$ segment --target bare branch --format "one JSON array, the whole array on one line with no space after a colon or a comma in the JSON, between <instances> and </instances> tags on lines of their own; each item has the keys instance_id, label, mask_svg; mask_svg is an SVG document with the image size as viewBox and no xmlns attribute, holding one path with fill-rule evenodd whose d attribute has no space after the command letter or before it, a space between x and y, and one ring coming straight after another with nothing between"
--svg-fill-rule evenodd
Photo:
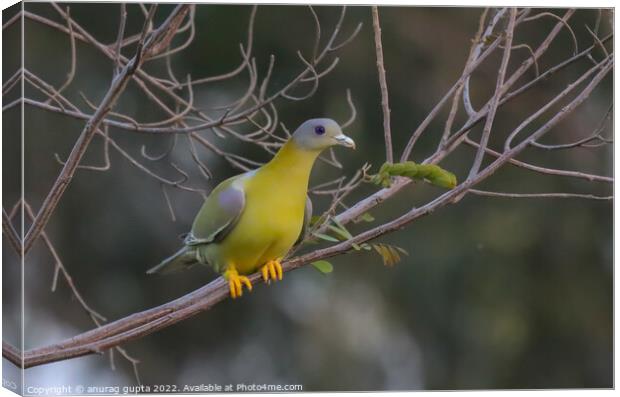
<instances>
[{"instance_id":1,"label":"bare branch","mask_svg":"<svg viewBox=\"0 0 620 397\"><path fill-rule=\"evenodd\" d=\"M195 5L191 4L189 10L189 26L190 32L184 43L178 46L171 49L169 48L172 37L182 31L179 27L175 32L175 33L164 39L162 41L158 46L158 48L153 48L153 54L148 60L153 60L161 58L170 56L181 51L189 46L192 42L195 36ZM177 20L179 24L184 20L180 18ZM175 30L171 30L172 33ZM164 47L166 49L164 52Z\"/></svg>"},{"instance_id":2,"label":"bare branch","mask_svg":"<svg viewBox=\"0 0 620 397\"><path fill-rule=\"evenodd\" d=\"M71 57L70 70L65 81L56 91L53 96L48 99L45 103L48 103L54 99L58 95L64 91L72 82L75 76L77 59L76 50L76 46L74 34L72 24L68 22L68 26L70 41ZM70 8L67 6L66 14L70 17ZM66 19L69 21L72 19Z\"/></svg>"},{"instance_id":3,"label":"bare branch","mask_svg":"<svg viewBox=\"0 0 620 397\"><path fill-rule=\"evenodd\" d=\"M501 106L512 100L557 72L562 69L581 59L586 57L595 46L591 47L551 68L536 78L504 96L499 105ZM464 135L486 117L488 109L486 104L476 115L472 117L455 133L448 139L444 149L433 154L428 160L430 161L444 156L458 145L464 139ZM531 66L546 50L552 40L557 34L563 25L559 22L535 52L535 59L530 59L523 64L511 77L505 84L504 89L509 89L521 76L526 70L527 65ZM565 14L565 18L569 18L574 11L570 10ZM612 37L610 34L604 41Z\"/></svg>"},{"instance_id":4,"label":"bare branch","mask_svg":"<svg viewBox=\"0 0 620 397\"><path fill-rule=\"evenodd\" d=\"M342 41L340 44L334 45L333 44L329 46L329 52L336 51L343 47L347 45L353 40L355 39L355 38L361 30L363 24L361 21L356 27L349 37Z\"/></svg>"},{"instance_id":5,"label":"bare branch","mask_svg":"<svg viewBox=\"0 0 620 397\"><path fill-rule=\"evenodd\" d=\"M393 163L393 153L391 133L389 99L383 55L382 41L381 36L381 29L379 20L378 7L376 6L372 6L373 27L375 44L376 60L377 67L381 92L381 101L383 112L383 125L385 145L386 155L386 162Z\"/></svg>"},{"instance_id":6,"label":"bare branch","mask_svg":"<svg viewBox=\"0 0 620 397\"><path fill-rule=\"evenodd\" d=\"M316 61L318 54L321 36L321 25L318 16L315 11L313 7L310 5L308 6L312 14L314 22L315 22L315 41L313 49L312 62Z\"/></svg>"},{"instance_id":7,"label":"bare branch","mask_svg":"<svg viewBox=\"0 0 620 397\"><path fill-rule=\"evenodd\" d=\"M401 156L401 162L408 159L414 146L419 138L429 125L439 113L447 101L458 88L458 87L494 50L498 47L501 40L500 38L496 38L492 44L477 58L461 76L435 106L413 133L406 145Z\"/></svg>"},{"instance_id":8,"label":"bare branch","mask_svg":"<svg viewBox=\"0 0 620 397\"><path fill-rule=\"evenodd\" d=\"M610 177L591 174L576 171L562 170L537 166L524 162L512 158L509 163L519 167L543 174L562 176L584 179L591 181L613 183L614 179ZM465 136L464 142L471 146L478 148L479 144L466 137ZM502 154L491 149L487 148L486 153L497 158Z\"/></svg>"},{"instance_id":9,"label":"bare branch","mask_svg":"<svg viewBox=\"0 0 620 397\"><path fill-rule=\"evenodd\" d=\"M440 148L444 146L451 133L453 124L458 110L459 98L463 93L463 100L465 109L470 117L474 112L469 93L469 76L467 76L464 81L461 77L457 83L458 85L454 94L450 111L444 127L444 132L439 143ZM484 22L489 9L485 8L479 19L479 28L472 42L469 55L464 67L463 74L467 71L472 61L479 56L482 46L483 40L482 35L484 27ZM501 13L497 13L496 17ZM463 90L467 87L467 91Z\"/></svg>"},{"instance_id":10,"label":"bare branch","mask_svg":"<svg viewBox=\"0 0 620 397\"><path fill-rule=\"evenodd\" d=\"M22 249L21 239L19 235L13 226L4 208L2 210L2 226L3 232L11 244L12 248L19 257L21 257Z\"/></svg>"},{"instance_id":11,"label":"bare branch","mask_svg":"<svg viewBox=\"0 0 620 397\"><path fill-rule=\"evenodd\" d=\"M485 44L491 37L496 26L499 21L505 14L507 8L498 9L488 25L483 34L477 34L476 39L472 44L472 48L470 51L469 59L474 60L478 58ZM467 113L470 117L477 112L476 111L471 103L470 94L470 75L465 78L463 85L463 103ZM479 23L479 32L481 31L488 9L487 7L481 16Z\"/></svg>"},{"instance_id":12,"label":"bare branch","mask_svg":"<svg viewBox=\"0 0 620 397\"><path fill-rule=\"evenodd\" d=\"M611 57L593 67L579 77L576 81L569 85L561 92L550 101L549 101L541 108L526 119L509 135L504 144L504 150L509 151L513 140L524 128L563 98L594 73L603 68L612 61L613 57ZM530 141L534 142L535 140Z\"/></svg>"},{"instance_id":13,"label":"bare branch","mask_svg":"<svg viewBox=\"0 0 620 397\"><path fill-rule=\"evenodd\" d=\"M2 94L3 96L7 94L11 89L17 85L17 83L21 81L22 74L23 72L22 68L19 68L7 81L3 83L2 88Z\"/></svg>"},{"instance_id":14,"label":"bare branch","mask_svg":"<svg viewBox=\"0 0 620 397\"><path fill-rule=\"evenodd\" d=\"M93 114L87 114L75 106L56 89L26 70L26 80L47 98L46 103L27 97L23 103L70 117L88 121L82 135L89 128L104 139L105 169L109 168L109 145L130 161L131 165L153 178L160 184L167 208L174 222L176 215L167 190L169 186L206 195L204 191L188 186L189 174L167 158L175 146L178 134L185 134L192 160L205 178L212 178L209 169L201 160L198 149L213 153L235 167L246 171L262 163L222 149L198 131L208 130L215 134L258 146L268 153L274 153L291 134L279 119L276 105L278 99L301 100L314 94L321 78L331 72L339 62L338 58L326 56L351 40L359 32L360 24L349 38L336 45L345 14L344 6L330 36L323 30L315 10L310 7L315 28L312 56L307 59L300 53L301 70L271 95L267 95L276 59L271 55L265 77L260 76L252 50L254 21L257 7L251 8L247 44L241 46L241 65L230 74L193 80L188 76L187 82L179 83L172 68L171 55L187 47L194 37L194 7L189 8L189 18L178 13L165 32L152 28L151 19L155 9L140 5L145 15L145 26L140 34L125 38L120 25L116 41L106 45L98 41L57 6L59 13L68 22L66 27L41 17L31 15L27 17L68 34L71 40L81 40L97 49L115 65L125 65L112 84L112 88L118 79L133 79L143 96L154 103L162 113L161 121L142 123L129 116L112 112L113 101L91 106ZM481 16L479 27L460 77L412 134L401 156L402 161L408 159L417 140L449 99L453 99L439 146L423 163L437 164L463 143L476 148L476 154L469 177L454 189L445 192L423 205L406 210L394 219L368 229L348 240L286 260L283 268L288 271L313 261L351 252L358 245L402 228L419 218L455 202L468 193L505 198L576 198L611 201L611 197L577 193L518 193L490 192L473 188L507 164L512 164L541 174L572 177L613 184L613 178L574 171L546 168L516 160L518 155L533 145L547 150L609 143L601 134L604 120L591 136L563 145L544 145L537 142L584 101L613 67L613 54L584 73L557 97L540 105L540 111L531 115L509 135L509 142L518 134L524 138L514 145L508 143L503 153L491 150L489 143L497 110L514 98L564 68L588 56L613 36L597 39L598 27L591 47L540 74L538 61L563 29L567 28L574 35L567 22L575 10L568 10L549 33L536 50L526 43L512 46L514 28L521 22L543 17L542 13L527 20L529 9L500 9L485 25L486 13ZM97 328L55 344L25 351L25 366L29 367L113 349L125 356L126 352L119 346L207 310L228 296L226 282L219 278L204 287L158 307L131 315L103 326L93 318ZM412 181L406 178L396 178L391 186L373 193L349 206L344 200L361 185L370 166L366 165L348 180L343 174L310 189L310 193L331 198L330 205L313 228L317 233L325 229L327 219L335 219L343 224L359 221L361 215L390 198ZM164 161L181 176L176 181L156 174L119 145L106 131L109 126L136 132L174 135L163 154L149 155L142 144L141 154L147 161ZM195 85L237 76L246 69L250 80L238 99L214 116L196 108L194 100ZM498 71L494 94L480 110L474 110L469 93L469 77L504 41L502 61ZM393 162L388 95L377 6L372 11L378 72L381 91L387 159ZM511 75L507 75L511 51L526 48L531 54ZM526 135L526 127L561 100L569 103ZM40 221L42 239L47 237L43 231L55 204L48 215L45 203L26 238L36 239L34 226ZM164 57L165 67L158 76L140 68L140 63ZM452 134L461 95L469 119ZM474 142L468 135L468 131L485 119L481 143ZM512 88L533 65L537 76L517 88ZM132 59L125 58L121 50L130 43L138 43L138 50ZM342 167L332 150L319 158L335 167ZM16 363L22 364L18 352L3 345L3 354ZM352 115L342 126L347 127L356 117L356 110L348 89L347 99ZM494 33L497 25L509 11L510 19L504 32ZM171 40L183 31L189 31L189 36L174 48ZM307 87L304 83L311 83L310 94L297 97L288 93ZM20 79L17 74L5 83L7 90ZM63 181L64 168L56 183L69 183L73 174ZM483 160L487 154L494 159L483 169ZM255 284L261 281L256 273L249 278ZM54 281L62 274L60 268L55 268ZM82 168L79 156L73 170ZM137 361L127 356L137 370ZM70 166L73 151L64 167ZM187 86L187 94L177 91ZM93 121L100 124L88 127ZM18 105L9 104L4 109Z\"/></svg>"},{"instance_id":15,"label":"bare branch","mask_svg":"<svg viewBox=\"0 0 620 397\"><path fill-rule=\"evenodd\" d=\"M241 50L242 56L242 63L236 68L230 72L215 76L197 79L192 82L195 85L205 84L207 83L224 80L234 77L243 71L249 63L251 58L254 36L254 24L257 10L257 6L254 4L250 13L250 17L248 25L248 31L246 44L246 48Z\"/></svg>"},{"instance_id":16,"label":"bare branch","mask_svg":"<svg viewBox=\"0 0 620 397\"><path fill-rule=\"evenodd\" d=\"M131 131L151 133L186 133L208 129L212 129L217 134L217 129L215 128L242 122L262 108L267 107L278 98L283 97L295 86L311 73L316 74L313 66L306 65L305 69L300 72L296 77L274 94L251 107L237 113L228 115L219 119L212 120L208 116L192 107L191 111L207 121L193 126L173 127L144 127L138 124L130 123L120 123L107 119L104 123ZM159 80L138 69L133 78L144 91L146 88L145 81L159 89L178 103L182 105L188 105L187 101L177 95ZM80 37L97 48L105 55L111 59L115 59L115 55L109 47L98 42L81 27L73 21L73 25L77 32L76 38ZM338 34L345 12L345 8L343 8L336 26L326 45L317 58L316 63L320 62L330 51L332 45ZM32 18L65 32L66 28L57 26L54 22L37 16ZM67 115L83 118L85 115L67 111ZM161 104L159 100L153 95L149 95L149 98ZM253 29L249 28L249 38L251 39ZM60 14L67 17L61 9L57 9ZM194 80L192 84L204 81ZM125 61L125 58L121 56L121 60ZM253 20L252 16L251 25Z\"/></svg>"},{"instance_id":17,"label":"bare branch","mask_svg":"<svg viewBox=\"0 0 620 397\"><path fill-rule=\"evenodd\" d=\"M595 41L596 43L602 51L606 59L609 55L609 54L607 50L598 36L586 25L586 28Z\"/></svg>"},{"instance_id":18,"label":"bare branch","mask_svg":"<svg viewBox=\"0 0 620 397\"><path fill-rule=\"evenodd\" d=\"M529 52L534 63L536 77L538 77L540 74L538 62L533 50L532 49L528 44L522 43L523 44L513 45L512 50L523 48L524 48Z\"/></svg>"},{"instance_id":19,"label":"bare branch","mask_svg":"<svg viewBox=\"0 0 620 397\"><path fill-rule=\"evenodd\" d=\"M3 340L2 343L2 356L15 365L20 368L24 368L23 363L23 356L21 351L7 342Z\"/></svg>"},{"instance_id":20,"label":"bare branch","mask_svg":"<svg viewBox=\"0 0 620 397\"><path fill-rule=\"evenodd\" d=\"M104 163L102 166L98 166L78 165L78 169L85 169L95 171L99 171L101 172L109 170L111 165L109 154L109 140L107 139L108 135L108 127L104 125L103 153ZM59 155L56 153L54 153L55 158L60 165L64 166L65 162L61 160Z\"/></svg>"},{"instance_id":21,"label":"bare branch","mask_svg":"<svg viewBox=\"0 0 620 397\"><path fill-rule=\"evenodd\" d=\"M550 17L559 21L560 21L569 32L573 41L574 49L573 55L575 55L579 52L578 49L578 45L576 36L573 30L567 22L565 18L561 18L553 13L547 12L542 12L533 16L532 16L525 19L524 22L527 22L535 20L545 16Z\"/></svg>"},{"instance_id":22,"label":"bare branch","mask_svg":"<svg viewBox=\"0 0 620 397\"><path fill-rule=\"evenodd\" d=\"M496 192L472 189L468 189L468 193L472 193L481 196L511 198L575 198L595 200L609 201L613 200L613 196L598 196L590 194L564 193L514 193Z\"/></svg>"},{"instance_id":23,"label":"bare branch","mask_svg":"<svg viewBox=\"0 0 620 397\"><path fill-rule=\"evenodd\" d=\"M348 120L340 124L342 129L346 128L352 124L355 120L357 116L357 111L355 106L352 100L351 93L351 92L348 88L347 91L347 103L349 104L350 112L351 110L351 115Z\"/></svg>"},{"instance_id":24,"label":"bare branch","mask_svg":"<svg viewBox=\"0 0 620 397\"><path fill-rule=\"evenodd\" d=\"M86 124L59 176L45 199L39 212L24 239L24 254L28 251L47 223L75 172L77 167L98 127L124 90L133 73L139 68L143 51L149 51L152 45L156 44L161 37L167 35L169 26L179 14L185 13L188 7L187 5L180 5L175 9L164 23L154 33L149 41L139 50L131 61L127 64L113 81L111 86L106 94L99 107Z\"/></svg>"},{"instance_id":25,"label":"bare branch","mask_svg":"<svg viewBox=\"0 0 620 397\"><path fill-rule=\"evenodd\" d=\"M590 142L596 140L600 141L601 145L613 143L613 140L604 138L601 134L605 127L605 123L611 116L611 112L613 109L613 104L611 104L605 114L601 119L598 126L590 136L581 139L574 142L565 144L547 145L543 144L533 141L530 144L535 147L547 150L558 150L569 149L577 147L596 147L596 144L592 145L586 145Z\"/></svg>"},{"instance_id":26,"label":"bare branch","mask_svg":"<svg viewBox=\"0 0 620 397\"><path fill-rule=\"evenodd\" d=\"M125 29L127 16L126 5L125 3L121 3L120 8L120 18L119 27L117 35L117 39L115 47L115 62L116 66L114 75L116 76L120 72L122 65L120 60L121 52L121 46L124 36ZM69 24L70 28L73 25Z\"/></svg>"},{"instance_id":27,"label":"bare branch","mask_svg":"<svg viewBox=\"0 0 620 397\"><path fill-rule=\"evenodd\" d=\"M504 84L504 80L510 57L516 18L516 8L511 8L507 31L506 29L505 47L496 82L495 92L490 102L490 107L486 119L482 134L481 142L472 166L469 173L468 179L472 179L478 172L482 163L486 147L487 147L496 112L500 102L500 98L502 94L502 88Z\"/></svg>"},{"instance_id":28,"label":"bare branch","mask_svg":"<svg viewBox=\"0 0 620 397\"><path fill-rule=\"evenodd\" d=\"M16 21L20 20L22 16L22 12L21 11L17 13L6 22L3 24L2 29L3 31L14 24Z\"/></svg>"},{"instance_id":29,"label":"bare branch","mask_svg":"<svg viewBox=\"0 0 620 397\"><path fill-rule=\"evenodd\" d=\"M88 305L79 292L76 287L71 276L70 276L45 231L42 230L41 237L51 255L54 259L55 263L55 273L59 271L61 272L73 295L82 307L93 320L97 324L98 324L97 320L106 321L106 318L94 310ZM34 212L30 206L26 201L23 201L26 216L32 221L35 219ZM56 289L55 281L52 285L52 292ZM54 279L56 279L55 275Z\"/></svg>"}]
</instances>

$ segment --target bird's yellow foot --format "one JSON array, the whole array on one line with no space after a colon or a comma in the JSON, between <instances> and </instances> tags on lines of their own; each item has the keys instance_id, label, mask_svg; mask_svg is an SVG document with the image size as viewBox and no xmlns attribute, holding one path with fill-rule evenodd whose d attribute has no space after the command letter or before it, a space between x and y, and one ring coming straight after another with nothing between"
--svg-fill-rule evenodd
<instances>
[{"instance_id":1,"label":"bird's yellow foot","mask_svg":"<svg viewBox=\"0 0 620 397\"><path fill-rule=\"evenodd\" d=\"M233 299L242 296L243 292L243 285L245 285L248 291L252 291L252 285L247 276L239 275L236 269L227 269L223 275L228 282L229 283L230 295Z\"/></svg>"},{"instance_id":2,"label":"bird's yellow foot","mask_svg":"<svg viewBox=\"0 0 620 397\"><path fill-rule=\"evenodd\" d=\"M261 269L262 276L264 281L268 282L271 280L282 280L283 270L279 260L273 260L266 263Z\"/></svg>"}]
</instances>

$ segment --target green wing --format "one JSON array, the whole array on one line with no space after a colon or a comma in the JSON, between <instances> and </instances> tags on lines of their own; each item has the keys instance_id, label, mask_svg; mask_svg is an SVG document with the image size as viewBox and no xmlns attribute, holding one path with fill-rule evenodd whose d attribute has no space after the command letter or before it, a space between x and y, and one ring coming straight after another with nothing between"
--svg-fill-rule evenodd
<instances>
[{"instance_id":1,"label":"green wing","mask_svg":"<svg viewBox=\"0 0 620 397\"><path fill-rule=\"evenodd\" d=\"M147 270L147 274L153 274L157 273L164 274L172 273L181 270L185 269L197 263L196 251L192 248L187 246L184 246L173 255L165 259L157 265Z\"/></svg>"},{"instance_id":2,"label":"green wing","mask_svg":"<svg viewBox=\"0 0 620 397\"><path fill-rule=\"evenodd\" d=\"M235 226L245 206L245 194L240 179L248 174L241 174L225 181L216 187L205 201L194 221L192 230L187 236L184 241L186 245L173 255L147 271L148 274L159 273L170 273L187 268L201 261L196 246L221 241Z\"/></svg>"},{"instance_id":3,"label":"green wing","mask_svg":"<svg viewBox=\"0 0 620 397\"><path fill-rule=\"evenodd\" d=\"M191 232L185 239L185 243L190 246L221 241L233 229L242 213L245 206L245 194L241 181L248 173L229 178L216 187L205 201L194 221Z\"/></svg>"}]
</instances>

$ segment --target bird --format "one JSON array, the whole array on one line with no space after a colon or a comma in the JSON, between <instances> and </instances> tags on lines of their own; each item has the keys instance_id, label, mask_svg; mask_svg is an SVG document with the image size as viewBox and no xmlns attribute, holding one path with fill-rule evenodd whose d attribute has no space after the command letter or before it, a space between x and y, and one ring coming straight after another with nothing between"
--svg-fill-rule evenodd
<instances>
[{"instance_id":1,"label":"bird","mask_svg":"<svg viewBox=\"0 0 620 397\"><path fill-rule=\"evenodd\" d=\"M316 160L323 150L338 145L354 149L356 145L353 139L343 133L338 123L329 118L315 118L303 122L282 146L270 161L258 168L226 179L214 188L205 200L194 221L191 230L184 239L182 249L147 271L148 274L159 273L171 273L198 264L210 266L228 282L230 296L234 299L243 295L243 287L251 291L252 285L247 275L260 271L265 282L282 280L282 260L294 245L303 238L308 228L312 213L312 204L308 196L308 187L311 171Z\"/></svg>"}]
</instances>

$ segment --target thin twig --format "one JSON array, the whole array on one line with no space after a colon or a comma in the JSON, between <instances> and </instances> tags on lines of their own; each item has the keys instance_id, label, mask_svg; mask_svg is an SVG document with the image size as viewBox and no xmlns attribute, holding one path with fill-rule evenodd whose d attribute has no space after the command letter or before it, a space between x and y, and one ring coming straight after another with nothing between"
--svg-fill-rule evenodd
<instances>
[{"instance_id":1,"label":"thin twig","mask_svg":"<svg viewBox=\"0 0 620 397\"><path fill-rule=\"evenodd\" d=\"M605 125L605 121L607 121L611 115L611 111L613 110L613 104L608 107L608 109L605 114L602 118L594 132L589 136L570 143L564 144L547 145L532 141L531 145L535 147L547 150L560 150L569 149L581 146L582 147L589 147L586 144L594 140L599 140L603 144L608 144L613 143L613 141L602 137L601 134L604 129Z\"/></svg>"},{"instance_id":2,"label":"thin twig","mask_svg":"<svg viewBox=\"0 0 620 397\"><path fill-rule=\"evenodd\" d=\"M19 68L12 76L3 83L2 88L2 94L3 96L7 94L11 89L17 85L17 83L21 81L22 73L22 68Z\"/></svg>"},{"instance_id":3,"label":"thin twig","mask_svg":"<svg viewBox=\"0 0 620 397\"><path fill-rule=\"evenodd\" d=\"M472 166L469 173L468 179L472 179L478 172L481 166L484 155L489 139L495 116L497 110L499 105L506 72L510 58L517 11L516 8L511 8L508 25L506 30L505 47L496 82L495 92L490 102L490 107L486 119L481 138L480 147L477 152Z\"/></svg>"},{"instance_id":4,"label":"thin twig","mask_svg":"<svg viewBox=\"0 0 620 397\"><path fill-rule=\"evenodd\" d=\"M401 162L406 161L409 157L415 145L422 134L439 113L447 101L458 88L459 85L498 47L501 40L497 38L469 67L444 95L411 135L411 136L405 147L401 156Z\"/></svg>"},{"instance_id":5,"label":"thin twig","mask_svg":"<svg viewBox=\"0 0 620 397\"><path fill-rule=\"evenodd\" d=\"M154 33L151 38L136 54L113 81L99 107L86 124L75 144L63 169L45 199L35 219L27 233L24 240L24 254L28 251L47 223L74 174L99 125L106 115L112 108L124 90L129 80L135 71L140 65L143 51L147 51L158 42L159 38L167 33L168 27L177 16L187 11L188 5L181 5L176 7L169 17Z\"/></svg>"},{"instance_id":6,"label":"thin twig","mask_svg":"<svg viewBox=\"0 0 620 397\"><path fill-rule=\"evenodd\" d=\"M561 176L583 179L591 181L611 183L615 182L613 177L603 176L576 171L564 170L550 168L538 166L511 158L509 163L522 168L543 174ZM500 157L502 154L489 148L486 148L486 153L496 158ZM469 145L475 148L479 148L479 144L473 141L469 138L465 136L464 142Z\"/></svg>"},{"instance_id":7,"label":"thin twig","mask_svg":"<svg viewBox=\"0 0 620 397\"><path fill-rule=\"evenodd\" d=\"M379 79L379 83L381 92L381 102L383 113L383 126L386 156L386 161L393 164L393 153L391 132L390 119L389 97L384 63L382 42L381 35L381 29L379 20L378 7L376 6L372 6L372 11L374 38L375 44L376 62Z\"/></svg>"},{"instance_id":8,"label":"thin twig","mask_svg":"<svg viewBox=\"0 0 620 397\"><path fill-rule=\"evenodd\" d=\"M473 42L469 57L472 61L478 58L487 41L492 37L495 27L501 18L505 15L507 8L498 9L495 14L490 20L486 28L483 33L481 31L488 9L486 8L479 21L479 32L481 33L476 35L477 39ZM465 110L470 117L477 112L476 111L471 103L470 88L470 75L468 75L463 82L463 102Z\"/></svg>"},{"instance_id":9,"label":"thin twig","mask_svg":"<svg viewBox=\"0 0 620 397\"><path fill-rule=\"evenodd\" d=\"M357 116L357 110L354 103L352 99L351 92L348 88L346 92L347 99L347 103L348 103L351 114L348 120L347 120L339 125L344 129L350 126L355 120Z\"/></svg>"},{"instance_id":10,"label":"thin twig","mask_svg":"<svg viewBox=\"0 0 620 397\"><path fill-rule=\"evenodd\" d=\"M129 341L139 338L178 322L210 308L228 296L228 285L221 276L209 284L180 298L155 308L137 313L56 344L30 350L24 353L24 364L26 368L43 364L99 352ZM469 179L425 205L411 210L394 220L364 232L350 239L326 248L314 251L287 261L283 264L284 271L290 271L307 263L327 258L349 251L353 245L365 242L402 227L423 216L427 215L448 204L478 183L490 176L500 167L527 147L528 142L523 142L504 154L476 175L474 179ZM605 66L570 104L531 135L530 139L535 140L541 137L585 101L592 91L612 68L614 62L607 62ZM261 283L261 277L257 272L248 277L253 284ZM3 355L10 359L10 353L3 350Z\"/></svg>"},{"instance_id":11,"label":"thin twig","mask_svg":"<svg viewBox=\"0 0 620 397\"><path fill-rule=\"evenodd\" d=\"M127 17L126 4L121 2L120 7L120 15L119 26L117 34L117 38L115 48L115 65L116 65L114 74L115 76L119 74L122 66L120 59L121 55L121 44L123 40L125 32L126 21Z\"/></svg>"},{"instance_id":12,"label":"thin twig","mask_svg":"<svg viewBox=\"0 0 620 397\"><path fill-rule=\"evenodd\" d=\"M473 189L469 189L467 193L472 193L481 196L511 198L578 198L585 199L609 201L613 200L613 196L598 196L590 194L564 193L515 193L497 192Z\"/></svg>"},{"instance_id":13,"label":"thin twig","mask_svg":"<svg viewBox=\"0 0 620 397\"><path fill-rule=\"evenodd\" d=\"M83 169L102 172L109 170L111 166L110 158L109 153L109 140L106 138L109 136L108 127L104 125L103 132L104 136L103 141L103 159L104 163L102 166L78 165L78 169ZM56 160L60 165L64 166L66 162L62 161L57 153L53 153Z\"/></svg>"},{"instance_id":14,"label":"thin twig","mask_svg":"<svg viewBox=\"0 0 620 397\"><path fill-rule=\"evenodd\" d=\"M18 234L10 220L10 219L4 208L2 208L2 225L3 233L7 238L11 244L14 251L20 258L22 253L22 248L21 239Z\"/></svg>"},{"instance_id":15,"label":"thin twig","mask_svg":"<svg viewBox=\"0 0 620 397\"><path fill-rule=\"evenodd\" d=\"M75 76L77 60L76 47L75 39L72 24L68 22L68 25L70 41L71 57L70 70L65 81L56 91L53 96L48 99L45 103L49 103L50 101L54 100L56 96L63 92L72 82ZM66 14L70 17L70 8L67 6ZM67 19L70 21L72 19Z\"/></svg>"},{"instance_id":16,"label":"thin twig","mask_svg":"<svg viewBox=\"0 0 620 397\"><path fill-rule=\"evenodd\" d=\"M97 320L106 321L105 317L90 307L86 302L78 290L72 278L66 269L45 231L40 234L42 239L53 258L55 263L55 273L61 272L72 293L82 307L93 320L98 324ZM29 204L25 201L23 201L26 216L28 217L30 221L35 221L34 212ZM55 280L52 284L52 292L56 289ZM57 275L54 275L54 279L56 279Z\"/></svg>"},{"instance_id":17,"label":"thin twig","mask_svg":"<svg viewBox=\"0 0 620 397\"><path fill-rule=\"evenodd\" d=\"M560 18L560 17L552 13L548 12L542 12L533 16L532 16L525 19L524 22L528 22L547 16L560 21L569 32L571 36L573 42L574 50L573 55L575 55L579 52L578 49L578 44L576 36L573 30L564 18Z\"/></svg>"},{"instance_id":18,"label":"thin twig","mask_svg":"<svg viewBox=\"0 0 620 397\"><path fill-rule=\"evenodd\" d=\"M595 41L596 43L602 51L606 59L609 55L609 54L607 50L603 44L598 36L586 25L586 28Z\"/></svg>"},{"instance_id":19,"label":"thin twig","mask_svg":"<svg viewBox=\"0 0 620 397\"><path fill-rule=\"evenodd\" d=\"M529 124L562 99L589 77L600 69L604 69L608 63L613 61L613 57L609 57L603 62L594 66L584 73L576 80L570 84L561 92L534 113L527 118L515 129L510 133L504 143L504 151L509 151L513 141L519 133L521 133ZM535 141L533 139L530 144Z\"/></svg>"},{"instance_id":20,"label":"thin twig","mask_svg":"<svg viewBox=\"0 0 620 397\"><path fill-rule=\"evenodd\" d=\"M458 110L460 96L463 94L463 101L466 112L470 115L475 112L471 103L469 92L462 92L466 86L469 90L469 76L463 80L463 78L459 79L457 88L454 94L450 111L444 127L444 131L439 143L440 148L446 145L445 144L452 131L452 127ZM480 53L482 45L482 35L484 27L484 22L489 9L486 7L480 17L478 30L472 41L472 44L469 55L464 67L462 77L466 72L470 65Z\"/></svg>"},{"instance_id":21,"label":"thin twig","mask_svg":"<svg viewBox=\"0 0 620 397\"><path fill-rule=\"evenodd\" d=\"M171 36L167 34L165 47L158 54L166 57L168 72L172 80L155 77L138 68L133 78L148 98L157 104L172 121L170 126L148 131L156 133L185 133L190 142L192 157L201 166L193 144L194 140L238 168L254 167L260 163L220 149L197 132L201 129L219 130L244 142L252 142L269 152L282 144L274 132L279 124L286 135L291 135L278 118L273 102L278 98L286 98L297 83L312 82L315 86L324 72L319 72L317 59L307 60L300 56L306 66L301 73L280 91L266 98L267 84L273 70L274 58L271 58L267 74L260 85L256 66L248 48L241 51L251 78L252 92L244 94L236 104L249 102L248 108L226 113L220 118L212 119L194 107L192 100L183 98L172 91L180 86L172 74L169 61ZM503 165L511 163L544 173L570 176L571 171L545 169L515 160L516 155L533 145L584 101L613 67L613 56L605 59L583 79L596 74L573 100L523 140L503 153L494 152L487 146L471 141L466 132L484 118L492 118L497 108L544 79L545 73L509 93L510 88L531 65L537 66L537 61L557 35L557 26L561 29L573 12L569 10L543 43L526 62L504 82L494 104L492 100L476 113L468 112L470 117L461 129L447 139L446 146L423 162L437 163L462 142L472 145L480 152L491 154L496 159L469 179L424 205L410 210L393 220L365 231L350 240L288 260L284 263L287 271L313 261L349 252L353 246L402 228L413 221L455 201L459 197L472 191L472 187L494 174ZM226 283L220 277L207 286L159 307L129 316L59 343L28 351L25 355L26 366L32 366L103 351L112 348L122 351L118 345L144 336L208 309L227 297ZM357 173L347 182L342 176L326 183L323 187L312 189L315 194L332 195L332 202L326 214L333 215L340 206L346 209L336 216L343 224L355 221L362 214L391 197L411 181L405 178L397 178L391 187L373 193L349 207L343 203L343 198L359 185L361 178ZM92 118L67 103L60 94L57 107L30 100L30 104L51 111L81 119ZM481 61L497 47L502 39L498 37L464 72L442 101L447 101L459 88ZM115 56L109 45L100 49L99 43L73 23L68 23L75 31L75 39L82 37L113 60ZM344 8L333 32L324 49L313 53L319 59L336 48L334 44L344 17ZM122 123L103 117L102 125L129 126L128 130L144 132L143 125L136 122ZM421 125L413 134L402 157L407 158L415 142L426 126ZM3 354L15 363L22 358L8 346L3 346ZM608 182L613 178L584 174L577 177ZM422 123L431 122L441 107L441 100ZM240 126L253 125L258 129L247 134ZM522 10L518 17L512 16L514 26L529 10ZM181 182L187 181L187 173L170 163L182 175ZM576 55L556 71L581 58ZM105 140L123 154L122 149L111 140ZM193 17L183 28L193 29ZM518 46L505 45L505 51L511 51ZM354 107L347 90L347 99L354 113ZM184 117L177 117L181 108L186 110ZM253 275L249 278L256 284L259 275ZM169 99L175 102L171 109L167 104ZM49 96L51 91L42 87L45 94ZM145 47L151 39L144 36ZM512 193L490 192L504 196ZM537 192L525 195L541 197ZM122 62L130 62L119 54ZM186 121L200 123L189 126ZM164 189L165 199L171 204ZM137 361L132 361L135 371ZM187 85L194 83L189 79ZM352 37L360 30L356 29Z\"/></svg>"}]
</instances>

